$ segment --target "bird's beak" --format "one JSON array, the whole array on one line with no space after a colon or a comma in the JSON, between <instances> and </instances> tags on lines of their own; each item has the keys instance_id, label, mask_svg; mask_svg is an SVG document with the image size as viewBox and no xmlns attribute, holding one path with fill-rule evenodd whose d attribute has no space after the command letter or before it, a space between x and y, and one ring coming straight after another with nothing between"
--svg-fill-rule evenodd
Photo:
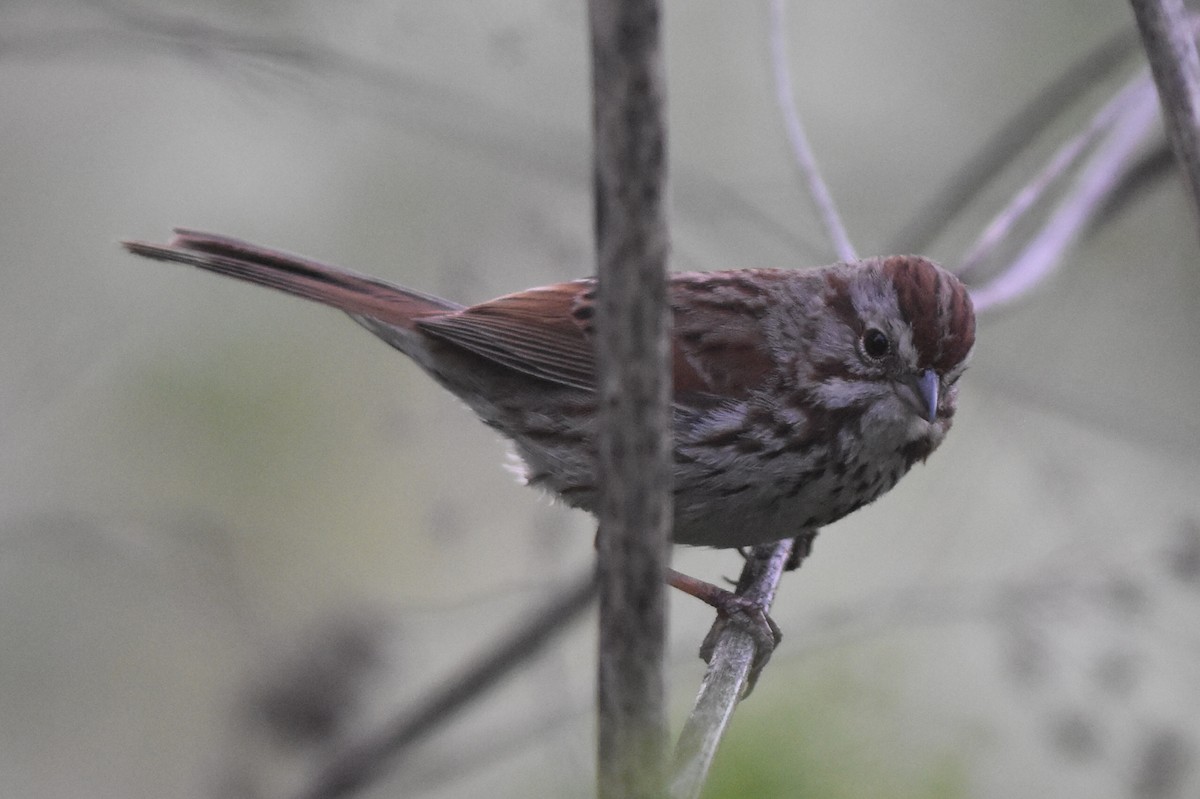
<instances>
[{"instance_id":1,"label":"bird's beak","mask_svg":"<svg viewBox=\"0 0 1200 799\"><path fill-rule=\"evenodd\" d=\"M926 369L917 374L909 377L901 381L898 387L901 395L923 419L931 423L936 420L939 395L939 377L933 369Z\"/></svg>"}]
</instances>

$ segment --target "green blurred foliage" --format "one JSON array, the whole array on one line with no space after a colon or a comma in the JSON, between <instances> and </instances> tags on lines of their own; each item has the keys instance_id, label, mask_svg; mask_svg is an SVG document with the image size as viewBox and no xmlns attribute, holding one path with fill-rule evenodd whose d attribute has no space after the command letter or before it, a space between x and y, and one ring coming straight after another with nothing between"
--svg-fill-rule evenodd
<instances>
[{"instance_id":1,"label":"green blurred foliage","mask_svg":"<svg viewBox=\"0 0 1200 799\"><path fill-rule=\"evenodd\" d=\"M804 676L793 682L794 669L787 675L772 674L772 682L789 679L788 685L753 695L742 705L715 761L703 797L709 799L859 799L863 797L887 797L891 799L956 799L968 795L966 766L961 753L936 754L925 750L901 755L893 745L902 731L896 728L894 700L889 703L881 685L864 685L837 675L825 665L816 677Z\"/></svg>"}]
</instances>

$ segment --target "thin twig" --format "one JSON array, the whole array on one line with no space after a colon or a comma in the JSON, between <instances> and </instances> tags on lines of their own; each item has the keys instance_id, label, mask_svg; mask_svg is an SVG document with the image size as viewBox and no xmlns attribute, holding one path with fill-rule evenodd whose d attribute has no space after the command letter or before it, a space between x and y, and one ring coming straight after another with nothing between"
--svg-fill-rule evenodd
<instances>
[{"instance_id":1,"label":"thin twig","mask_svg":"<svg viewBox=\"0 0 1200 799\"><path fill-rule=\"evenodd\" d=\"M1200 65L1193 31L1182 0L1130 0L1132 5L1160 98L1163 116L1169 139L1193 200L1193 209L1200 222Z\"/></svg>"},{"instance_id":2,"label":"thin twig","mask_svg":"<svg viewBox=\"0 0 1200 799\"><path fill-rule=\"evenodd\" d=\"M544 607L532 613L500 643L417 706L385 726L377 733L348 746L329 759L297 799L335 799L352 794L377 779L387 767L393 765L426 735L514 670L516 666L532 657L557 633L568 625L589 607L596 594L597 584L594 574L590 571L567 590L557 595Z\"/></svg>"},{"instance_id":3,"label":"thin twig","mask_svg":"<svg viewBox=\"0 0 1200 799\"><path fill-rule=\"evenodd\" d=\"M667 142L660 48L661 11L657 0L593 0L589 3L592 61L595 213L598 285L596 309L598 401L597 477L600 485L598 551L601 598L598 676L598 795L604 799L659 799L664 791L667 735L664 668L666 616L664 575L668 564L671 503L670 375L667 353L669 322L666 295L669 242L665 215Z\"/></svg>"},{"instance_id":4,"label":"thin twig","mask_svg":"<svg viewBox=\"0 0 1200 799\"><path fill-rule=\"evenodd\" d=\"M987 311L1021 298L1043 281L1059 264L1065 251L1076 239L1097 211L1102 207L1154 127L1156 108L1154 91L1147 84L1112 128L1081 169L1071 188L1064 196L1043 227L1017 256L1003 273L987 284L971 291L976 310Z\"/></svg>"},{"instance_id":5,"label":"thin twig","mask_svg":"<svg viewBox=\"0 0 1200 799\"><path fill-rule=\"evenodd\" d=\"M1056 186L1079 161L1090 147L1112 128L1121 115L1144 95L1149 85L1149 75L1142 73L1132 80L1098 111L1086 127L1060 147L1038 174L1022 187L1005 208L990 222L965 255L955 271L967 280L1008 240L1019 221L1044 198L1052 187Z\"/></svg>"},{"instance_id":6,"label":"thin twig","mask_svg":"<svg viewBox=\"0 0 1200 799\"><path fill-rule=\"evenodd\" d=\"M732 717L734 709L751 684L757 653L753 636L739 625L718 623L707 671L694 707L681 732L675 752L671 799L692 799L700 795L713 759ZM758 603L768 611L772 604L779 581L792 554L794 542L786 539L775 544L756 547L748 558L738 585L738 594Z\"/></svg>"},{"instance_id":7,"label":"thin twig","mask_svg":"<svg viewBox=\"0 0 1200 799\"><path fill-rule=\"evenodd\" d=\"M784 0L770 0L769 39L771 60L777 103L786 134L795 162L801 173L813 204L839 259L846 261L857 260L857 255L838 212L829 189L822 176L796 106L787 52L784 19Z\"/></svg>"},{"instance_id":8,"label":"thin twig","mask_svg":"<svg viewBox=\"0 0 1200 799\"><path fill-rule=\"evenodd\" d=\"M1077 100L1120 66L1136 47L1136 39L1129 30L1122 29L1083 55L1004 123L950 179L944 187L913 216L913 220L897 235L886 251L908 253L925 251L930 244L971 201L1041 133Z\"/></svg>"}]
</instances>

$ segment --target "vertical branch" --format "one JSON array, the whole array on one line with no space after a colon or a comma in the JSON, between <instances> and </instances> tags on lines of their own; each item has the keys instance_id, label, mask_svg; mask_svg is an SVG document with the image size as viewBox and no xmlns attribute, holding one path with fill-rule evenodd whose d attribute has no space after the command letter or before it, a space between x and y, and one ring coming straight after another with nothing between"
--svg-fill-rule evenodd
<instances>
[{"instance_id":1,"label":"vertical branch","mask_svg":"<svg viewBox=\"0 0 1200 799\"><path fill-rule=\"evenodd\" d=\"M1192 198L1194 211L1200 216L1200 65L1192 27L1182 0L1130 0L1158 90L1168 136Z\"/></svg>"},{"instance_id":2,"label":"vertical branch","mask_svg":"<svg viewBox=\"0 0 1200 799\"><path fill-rule=\"evenodd\" d=\"M669 247L664 210L666 163L665 112L659 48L660 9L656 0L590 0L593 83L594 168L599 287L597 305L600 428L597 462L601 491L598 540L601 595L598 686L598 795L604 799L663 796L666 740L663 664L665 633L664 571L667 563L671 505L669 379L667 356L666 261Z\"/></svg>"}]
</instances>

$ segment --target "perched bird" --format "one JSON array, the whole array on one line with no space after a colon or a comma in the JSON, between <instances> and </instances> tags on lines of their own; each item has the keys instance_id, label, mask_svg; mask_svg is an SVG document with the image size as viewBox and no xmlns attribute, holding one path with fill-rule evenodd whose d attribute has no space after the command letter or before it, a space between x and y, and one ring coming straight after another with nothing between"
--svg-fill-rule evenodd
<instances>
[{"instance_id":1,"label":"perched bird","mask_svg":"<svg viewBox=\"0 0 1200 799\"><path fill-rule=\"evenodd\" d=\"M969 292L956 277L923 257L894 255L804 270L756 269L671 274L667 293L672 315L674 542L736 548L808 535L881 496L938 447L953 421L958 386L975 342L975 320ZM594 512L599 501L594 458L596 433L596 370L593 343L594 279L585 279L530 289L469 306L320 263L215 234L179 230L167 246L131 240L123 245L136 255L188 264L333 306L409 357L514 444L528 483L547 489L569 505ZM672 572L672 583L701 596L691 579Z\"/></svg>"}]
</instances>

